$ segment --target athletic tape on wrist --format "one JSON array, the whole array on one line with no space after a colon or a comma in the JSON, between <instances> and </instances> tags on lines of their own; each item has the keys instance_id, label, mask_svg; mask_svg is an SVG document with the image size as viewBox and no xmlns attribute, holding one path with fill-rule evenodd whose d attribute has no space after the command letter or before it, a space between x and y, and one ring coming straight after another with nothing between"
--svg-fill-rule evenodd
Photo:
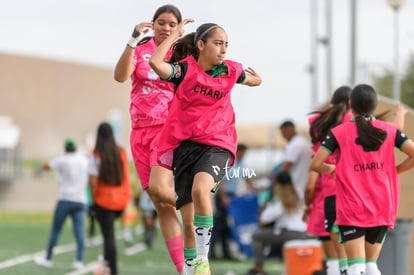
<instances>
[{"instance_id":1,"label":"athletic tape on wrist","mask_svg":"<svg viewBox=\"0 0 414 275\"><path fill-rule=\"evenodd\" d=\"M137 37L138 38L131 37L128 42L127 44L129 47L134 49L137 45L144 37L145 36L141 35Z\"/></svg>"}]
</instances>

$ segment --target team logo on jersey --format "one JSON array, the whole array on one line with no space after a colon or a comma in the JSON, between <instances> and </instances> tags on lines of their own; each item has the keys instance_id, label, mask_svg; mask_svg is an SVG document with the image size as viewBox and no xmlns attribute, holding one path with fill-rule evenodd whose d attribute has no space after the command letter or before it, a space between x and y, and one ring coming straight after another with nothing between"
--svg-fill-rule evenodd
<instances>
[{"instance_id":1,"label":"team logo on jersey","mask_svg":"<svg viewBox=\"0 0 414 275\"><path fill-rule=\"evenodd\" d=\"M216 175L217 177L219 174L220 170L221 170L219 166L215 165L212 166L214 172Z\"/></svg>"},{"instance_id":2,"label":"team logo on jersey","mask_svg":"<svg viewBox=\"0 0 414 275\"><path fill-rule=\"evenodd\" d=\"M177 64L173 66L173 74L175 78L180 78L182 73L181 70L181 66Z\"/></svg>"},{"instance_id":3,"label":"team logo on jersey","mask_svg":"<svg viewBox=\"0 0 414 275\"><path fill-rule=\"evenodd\" d=\"M144 60L148 62L151 57L151 55L147 53L146 53L142 55L143 60Z\"/></svg>"}]
</instances>

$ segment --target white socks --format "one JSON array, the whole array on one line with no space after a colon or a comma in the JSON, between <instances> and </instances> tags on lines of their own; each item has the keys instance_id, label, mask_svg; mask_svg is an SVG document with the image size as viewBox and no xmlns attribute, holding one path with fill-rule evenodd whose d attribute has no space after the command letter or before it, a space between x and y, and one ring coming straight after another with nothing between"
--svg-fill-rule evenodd
<instances>
[{"instance_id":1,"label":"white socks","mask_svg":"<svg viewBox=\"0 0 414 275\"><path fill-rule=\"evenodd\" d=\"M326 274L329 275L335 275L340 274L339 267L339 260L337 259L327 259L326 262L326 268L327 266Z\"/></svg>"},{"instance_id":2,"label":"white socks","mask_svg":"<svg viewBox=\"0 0 414 275\"><path fill-rule=\"evenodd\" d=\"M366 273L364 274L369 275L381 275L381 273L379 269L378 268L377 264L374 262L367 262L366 265Z\"/></svg>"}]
</instances>

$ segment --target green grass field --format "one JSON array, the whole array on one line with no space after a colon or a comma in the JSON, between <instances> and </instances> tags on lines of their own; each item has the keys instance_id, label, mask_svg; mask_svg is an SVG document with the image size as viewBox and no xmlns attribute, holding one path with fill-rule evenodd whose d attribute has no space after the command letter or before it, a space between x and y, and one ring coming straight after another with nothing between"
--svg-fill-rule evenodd
<instances>
[{"instance_id":1,"label":"green grass field","mask_svg":"<svg viewBox=\"0 0 414 275\"><path fill-rule=\"evenodd\" d=\"M67 221L60 237L53 259L54 266L49 269L38 266L33 262L34 255L44 254L49 235L51 218L50 214L1 213L0 214L0 275L28 274L51 275L64 274L68 275L93 274L94 267L100 254L102 254L102 246L90 247L85 248L85 269L75 272L70 268L75 256L75 249L70 222ZM134 245L126 246L122 238L118 238L118 262L121 275L163 275L176 274L175 268L168 256L161 233L157 232L153 248L149 250L142 249L141 241L143 236L139 234L134 235ZM244 275L253 264L251 259L239 262L221 261L210 261L212 275ZM269 274L279 275L283 273L283 264L270 258L266 264L266 268ZM136 247L137 252L133 253Z\"/></svg>"}]
</instances>

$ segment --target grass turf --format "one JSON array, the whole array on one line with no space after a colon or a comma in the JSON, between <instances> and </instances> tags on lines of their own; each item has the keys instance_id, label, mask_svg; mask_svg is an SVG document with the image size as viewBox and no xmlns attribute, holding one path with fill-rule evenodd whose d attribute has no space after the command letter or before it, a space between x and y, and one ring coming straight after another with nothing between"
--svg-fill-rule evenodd
<instances>
[{"instance_id":1,"label":"grass turf","mask_svg":"<svg viewBox=\"0 0 414 275\"><path fill-rule=\"evenodd\" d=\"M53 258L54 267L49 269L38 266L33 262L32 258L34 254L40 252L43 254L49 237L51 218L50 214L24 213L0 213L0 275L15 275L24 274L55 275L68 274L73 271L70 266L74 259L75 255L75 250L61 253L59 251ZM120 237L117 243L118 255L119 274L124 275L135 275L139 274L146 275L162 275L177 274L173 265L168 255L161 233L158 231L155 237L153 248L130 256L125 255L124 251L129 247ZM241 262L219 261L211 261L211 274L218 275L244 275L252 267L253 263L251 259ZM70 221L67 221L62 231L58 242L58 246L65 246L74 242ZM85 265L97 261L98 256L102 253L102 245L95 247L87 247L85 250ZM269 274L279 275L283 273L283 264L270 258L266 264L266 268ZM16 259L22 259L22 263L16 264L6 268L3 268L5 261L18 258ZM143 236L137 233L134 237L134 244L141 242ZM119 222L116 226L120 229ZM91 272L82 274L94 274ZM23 258L24 254L28 257Z\"/></svg>"}]
</instances>

